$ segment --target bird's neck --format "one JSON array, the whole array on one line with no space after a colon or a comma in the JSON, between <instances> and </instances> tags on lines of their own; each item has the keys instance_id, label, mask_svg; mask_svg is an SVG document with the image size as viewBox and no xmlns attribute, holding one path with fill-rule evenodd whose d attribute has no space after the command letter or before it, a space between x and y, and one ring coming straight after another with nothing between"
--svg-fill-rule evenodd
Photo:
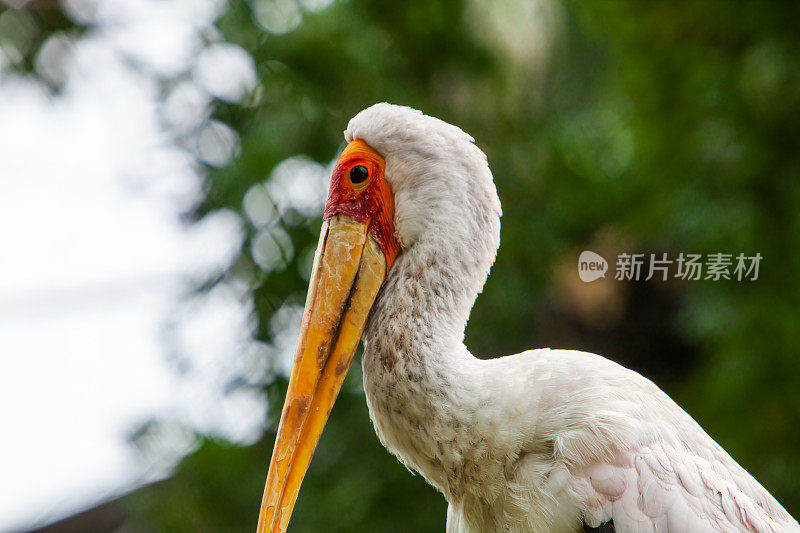
<instances>
[{"instance_id":1,"label":"bird's neck","mask_svg":"<svg viewBox=\"0 0 800 533\"><path fill-rule=\"evenodd\" d=\"M488 272L490 261L485 265L478 264L467 247L455 248L430 238L415 244L398 257L374 306L364 336L365 350L363 364L365 389L371 417L381 442L403 462L419 472L446 494L453 492L454 476L462 470L460 448L468 446L467 428L479 401L478 362L463 345L464 328L471 308Z\"/></svg>"}]
</instances>

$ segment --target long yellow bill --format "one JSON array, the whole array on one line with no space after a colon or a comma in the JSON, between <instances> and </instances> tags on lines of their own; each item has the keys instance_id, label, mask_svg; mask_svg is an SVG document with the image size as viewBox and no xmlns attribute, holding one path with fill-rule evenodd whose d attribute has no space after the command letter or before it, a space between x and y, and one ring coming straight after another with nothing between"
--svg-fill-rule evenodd
<instances>
[{"instance_id":1,"label":"long yellow bill","mask_svg":"<svg viewBox=\"0 0 800 533\"><path fill-rule=\"evenodd\" d=\"M336 214L323 224L315 258L298 344L262 501L257 533L274 533L286 531L300 486L342 383L351 364L371 307L386 275L386 258L366 222L359 222L344 214Z\"/></svg>"}]
</instances>

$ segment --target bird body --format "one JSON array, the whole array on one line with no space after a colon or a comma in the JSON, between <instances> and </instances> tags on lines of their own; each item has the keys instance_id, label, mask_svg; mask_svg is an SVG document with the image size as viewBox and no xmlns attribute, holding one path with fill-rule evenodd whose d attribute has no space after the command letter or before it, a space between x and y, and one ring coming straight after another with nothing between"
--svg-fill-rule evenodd
<instances>
[{"instance_id":1,"label":"bird body","mask_svg":"<svg viewBox=\"0 0 800 533\"><path fill-rule=\"evenodd\" d=\"M718 531L797 531L797 525L768 492L707 435L697 423L649 380L598 355L575 351L542 349L490 360L452 358L462 370L455 372L428 364L418 374L372 367L375 362L382 366L378 352L365 352L364 375L368 404L376 431L385 447L442 492L449 501L447 532L576 532L585 524L594 528L613 519L617 531L660 531L683 532ZM446 388L448 393L431 393Z\"/></svg>"},{"instance_id":2,"label":"bird body","mask_svg":"<svg viewBox=\"0 0 800 533\"><path fill-rule=\"evenodd\" d=\"M400 250L396 257L387 252L386 273L363 326L363 375L368 408L379 439L390 452L443 493L448 502L447 533L483 533L574 532L602 527L605 532L656 532L800 531L800 525L684 411L651 381L601 356L577 351L541 349L489 360L474 358L462 342L471 307L485 282L499 245L500 204L485 156L461 129L404 107L378 103L353 117L344 135L349 144L364 143L379 154L394 200L393 231ZM266 523L288 523L288 516L279 518L285 488L278 498L265 496ZM309 400L292 393L291 382L284 414L288 426L298 415L291 411L299 399L302 413ZM325 214L356 213L349 204L330 201ZM271 464L268 493L280 476ZM324 341L317 352L304 347L313 357L328 348ZM324 229L320 249L332 241ZM277 443L273 463L284 460ZM314 310L312 287L306 315Z\"/></svg>"}]
</instances>

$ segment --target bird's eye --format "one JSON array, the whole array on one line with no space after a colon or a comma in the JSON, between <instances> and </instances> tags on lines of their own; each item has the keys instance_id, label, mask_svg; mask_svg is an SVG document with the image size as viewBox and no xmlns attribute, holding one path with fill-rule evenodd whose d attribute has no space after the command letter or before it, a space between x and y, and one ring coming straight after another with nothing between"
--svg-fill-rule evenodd
<instances>
[{"instance_id":1,"label":"bird's eye","mask_svg":"<svg viewBox=\"0 0 800 533\"><path fill-rule=\"evenodd\" d=\"M355 184L359 184L365 181L369 177L369 173L366 167L361 165L357 165L352 168L350 172L350 178L351 182Z\"/></svg>"}]
</instances>

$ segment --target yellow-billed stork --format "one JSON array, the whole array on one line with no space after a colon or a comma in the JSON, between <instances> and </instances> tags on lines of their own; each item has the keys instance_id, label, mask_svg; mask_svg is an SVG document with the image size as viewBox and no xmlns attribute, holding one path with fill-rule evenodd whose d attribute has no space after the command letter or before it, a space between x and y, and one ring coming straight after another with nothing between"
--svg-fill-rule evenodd
<instances>
[{"instance_id":1,"label":"yellow-billed stork","mask_svg":"<svg viewBox=\"0 0 800 533\"><path fill-rule=\"evenodd\" d=\"M386 448L443 493L448 502L447 531L452 533L617 531L652 532L800 531L798 523L685 412L651 381L601 356L576 351L539 349L490 360L475 359L462 343L469 312L486 279L499 245L501 207L485 155L463 130L410 108L381 103L362 111L351 120L344 134L348 144L334 168L289 386L270 465L258 523L258 532L285 532L303 477L361 337L364 341L363 374L368 408L377 434Z\"/></svg>"}]
</instances>

